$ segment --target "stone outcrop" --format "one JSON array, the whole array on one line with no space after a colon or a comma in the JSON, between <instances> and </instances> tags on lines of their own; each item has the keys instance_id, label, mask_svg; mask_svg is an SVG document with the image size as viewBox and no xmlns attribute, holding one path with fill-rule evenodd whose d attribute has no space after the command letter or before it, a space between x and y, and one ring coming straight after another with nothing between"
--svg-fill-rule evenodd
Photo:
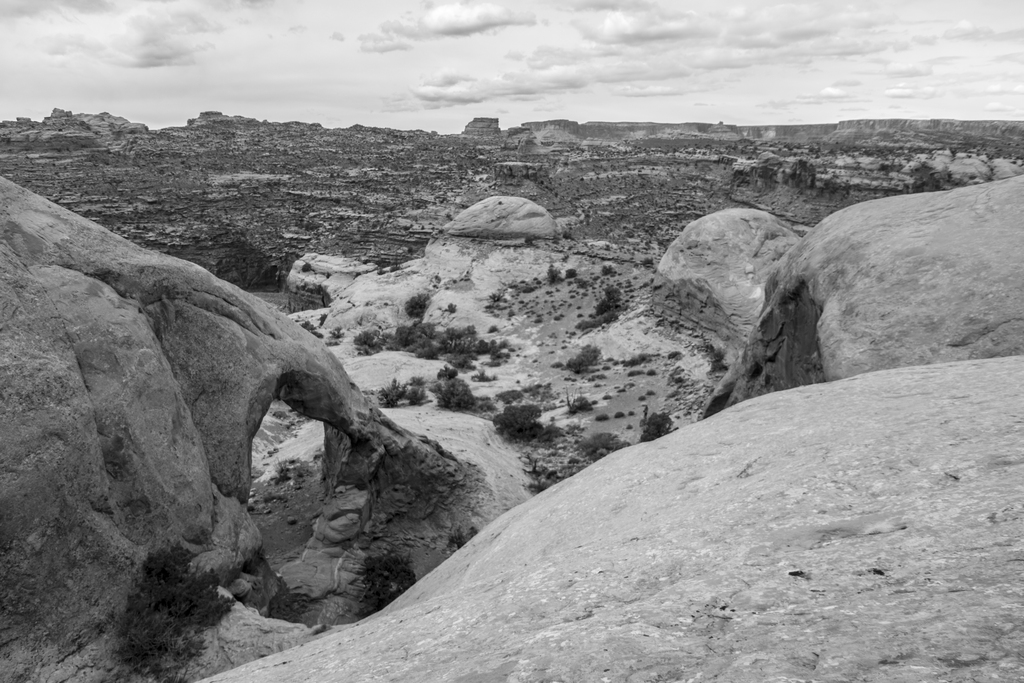
<instances>
[{"instance_id":1,"label":"stone outcrop","mask_svg":"<svg viewBox=\"0 0 1024 683\"><path fill-rule=\"evenodd\" d=\"M480 201L463 211L442 229L450 237L468 237L493 240L532 239L554 239L561 236L561 229L546 209L525 198L506 196L494 196Z\"/></svg>"},{"instance_id":2,"label":"stone outcrop","mask_svg":"<svg viewBox=\"0 0 1024 683\"><path fill-rule=\"evenodd\" d=\"M325 425L324 503L320 549L338 556L355 547L364 553L391 546L393 528L418 545L406 549L415 560L446 546L451 528L483 524L472 499L486 484L486 472L397 427L362 396L327 347L266 304L190 263L146 251L59 207L0 178L0 422L5 426L0 450L0 577L0 653L11 681L36 680L42 668L83 646L122 607L140 561L151 548L178 542L197 553L196 566L215 571L223 585L245 573L254 583L263 573L260 535L245 509L250 489L250 446L265 413L275 397ZM356 521L340 531L331 512L355 501ZM251 596L255 605L266 605L266 594Z\"/></svg>"},{"instance_id":3,"label":"stone outcrop","mask_svg":"<svg viewBox=\"0 0 1024 683\"><path fill-rule=\"evenodd\" d=\"M764 283L771 268L799 239L786 223L766 212L753 209L726 209L690 222L669 247L658 266L654 284L653 306L661 312L700 332L723 350L741 347L761 311L764 300Z\"/></svg>"},{"instance_id":4,"label":"stone outcrop","mask_svg":"<svg viewBox=\"0 0 1024 683\"><path fill-rule=\"evenodd\" d=\"M714 681L748 683L789 680L887 682L904 681L1017 680L1024 678L1020 524L1024 521L1021 406L1024 402L1024 358L1017 357L897 369L765 396L652 442L618 451L499 518L405 595L372 619L209 679L213 683L325 683L342 675L352 683L391 680L415 683L442 681Z\"/></svg>"},{"instance_id":5,"label":"stone outcrop","mask_svg":"<svg viewBox=\"0 0 1024 683\"><path fill-rule=\"evenodd\" d=\"M477 117L467 124L462 134L466 136L484 138L495 138L500 137L501 131L498 118Z\"/></svg>"},{"instance_id":6,"label":"stone outcrop","mask_svg":"<svg viewBox=\"0 0 1024 683\"><path fill-rule=\"evenodd\" d=\"M809 160L799 157L781 157L770 152L764 152L755 160L741 160L734 163L732 171L732 184L737 185L750 185L754 190L765 191L772 190L779 186L790 187L800 190L809 190L816 187L816 168Z\"/></svg>"},{"instance_id":7,"label":"stone outcrop","mask_svg":"<svg viewBox=\"0 0 1024 683\"><path fill-rule=\"evenodd\" d=\"M537 183L544 183L549 177L546 165L522 162L502 162L494 165L493 172L495 181L499 183L519 184L526 180Z\"/></svg>"},{"instance_id":8,"label":"stone outcrop","mask_svg":"<svg viewBox=\"0 0 1024 683\"><path fill-rule=\"evenodd\" d=\"M784 257L767 281L765 306L738 363L734 364L708 406L708 414L754 396L814 382L830 381L875 370L956 360L1024 354L1024 272L1017 257L1024 252L1024 230L1019 219L1024 206L1024 176L945 192L887 198L855 205L829 216Z\"/></svg>"},{"instance_id":9,"label":"stone outcrop","mask_svg":"<svg viewBox=\"0 0 1024 683\"><path fill-rule=\"evenodd\" d=\"M294 261L285 286L288 297L288 311L292 312L329 307L336 298L339 292L349 286L359 275L376 271L377 266L344 257L309 253Z\"/></svg>"},{"instance_id":10,"label":"stone outcrop","mask_svg":"<svg viewBox=\"0 0 1024 683\"><path fill-rule=\"evenodd\" d=\"M70 111L56 108L40 124L22 116L13 122L3 122L0 126L0 150L8 152L15 151L38 152L75 152L83 150L101 150L118 151L126 148L134 136L146 134L150 131L146 125L104 112L97 114L74 114Z\"/></svg>"}]
</instances>

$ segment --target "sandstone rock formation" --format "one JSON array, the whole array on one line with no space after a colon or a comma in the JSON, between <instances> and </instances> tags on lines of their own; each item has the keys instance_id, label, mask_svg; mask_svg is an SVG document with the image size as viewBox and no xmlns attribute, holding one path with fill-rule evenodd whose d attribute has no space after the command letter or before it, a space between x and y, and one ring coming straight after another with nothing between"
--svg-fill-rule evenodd
<instances>
[{"instance_id":1,"label":"sandstone rock formation","mask_svg":"<svg viewBox=\"0 0 1024 683\"><path fill-rule=\"evenodd\" d=\"M480 201L463 211L444 227L444 232L451 237L468 237L497 240L522 239L553 239L561 236L559 226L551 215L544 208L529 200L520 197L494 196Z\"/></svg>"},{"instance_id":2,"label":"sandstone rock formation","mask_svg":"<svg viewBox=\"0 0 1024 683\"><path fill-rule=\"evenodd\" d=\"M769 152L764 152L755 160L737 162L733 164L732 183L737 184L747 184L758 190L770 190L779 185L804 190L816 188L816 170L813 164L805 158L795 157L783 158Z\"/></svg>"},{"instance_id":3,"label":"sandstone rock formation","mask_svg":"<svg viewBox=\"0 0 1024 683\"><path fill-rule=\"evenodd\" d=\"M543 182L549 178L546 166L539 164L520 162L503 162L494 165L493 174L496 182L516 184L524 181Z\"/></svg>"},{"instance_id":4,"label":"sandstone rock formation","mask_svg":"<svg viewBox=\"0 0 1024 683\"><path fill-rule=\"evenodd\" d=\"M70 111L56 108L40 124L22 116L13 122L3 122L0 126L0 138L4 151L55 152L73 152L92 149L105 149L116 151L124 149L132 137L149 132L146 125L104 112L97 114L74 114Z\"/></svg>"},{"instance_id":5,"label":"sandstone rock formation","mask_svg":"<svg viewBox=\"0 0 1024 683\"><path fill-rule=\"evenodd\" d=\"M1020 525L1024 520L1021 406L1024 402L1024 358L1015 357L896 369L760 398L654 441L617 452L505 514L384 612L364 622L208 680L219 683L321 683L342 677L349 682L520 681L717 681L733 683L776 681L860 681L871 683L1024 679Z\"/></svg>"},{"instance_id":6,"label":"sandstone rock formation","mask_svg":"<svg viewBox=\"0 0 1024 683\"><path fill-rule=\"evenodd\" d=\"M720 348L741 346L760 313L764 300L764 283L771 268L799 239L786 223L768 213L754 209L727 209L703 217L688 224L667 250L658 267L654 284L653 305L664 314L671 316L707 336Z\"/></svg>"},{"instance_id":7,"label":"sandstone rock formation","mask_svg":"<svg viewBox=\"0 0 1024 683\"><path fill-rule=\"evenodd\" d=\"M498 118L477 117L467 124L462 134L467 136L474 137L487 138L492 137L496 138L501 135L501 131Z\"/></svg>"},{"instance_id":8,"label":"sandstone rock formation","mask_svg":"<svg viewBox=\"0 0 1024 683\"><path fill-rule=\"evenodd\" d=\"M286 282L286 290L288 294L288 308L290 312L328 307L337 297L338 292L349 286L359 275L375 271L378 266L339 256L333 256L311 253L303 256L294 262Z\"/></svg>"},{"instance_id":9,"label":"sandstone rock formation","mask_svg":"<svg viewBox=\"0 0 1024 683\"><path fill-rule=\"evenodd\" d=\"M815 382L830 381L874 370L955 360L1024 354L1024 272L1017 257L1024 252L1024 234L1019 217L1024 207L1024 177L944 192L888 198L855 205L829 216L784 257L767 282L765 306L737 364L733 366L706 410L709 414L753 396Z\"/></svg>"},{"instance_id":10,"label":"sandstone rock formation","mask_svg":"<svg viewBox=\"0 0 1024 683\"><path fill-rule=\"evenodd\" d=\"M391 546L395 527L415 559L454 527L483 523L472 501L485 487L488 473L399 428L364 399L326 347L267 305L192 264L144 250L77 216L0 178L0 422L5 426L0 448L0 577L0 652L11 680L39 680L45 668L92 640L97 628L121 608L146 549L179 542L198 553L196 566L216 571L225 586L244 571L254 579L264 574L260 535L244 508L250 491L250 444L271 401L279 397L298 412L325 423L325 514L318 523L320 550L338 555L357 545L364 553ZM331 514L341 506L358 517L342 531ZM254 605L265 606L269 594L251 596Z\"/></svg>"}]
</instances>

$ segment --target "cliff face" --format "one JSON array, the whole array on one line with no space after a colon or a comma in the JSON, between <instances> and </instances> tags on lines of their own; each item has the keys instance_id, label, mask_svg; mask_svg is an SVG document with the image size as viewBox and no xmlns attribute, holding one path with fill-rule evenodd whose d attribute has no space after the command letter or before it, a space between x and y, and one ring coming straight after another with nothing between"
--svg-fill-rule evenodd
<instances>
[{"instance_id":1,"label":"cliff face","mask_svg":"<svg viewBox=\"0 0 1024 683\"><path fill-rule=\"evenodd\" d=\"M947 140L951 136L1024 140L1024 121L963 121L948 119L861 119L819 124L745 126L702 123L602 122L579 123L562 119L557 120L528 122L521 125L534 131L557 130L577 137L614 141L635 137L677 137L691 135L723 137L733 134L741 138L755 141L828 142L861 142L877 138L882 142L898 135L905 140L918 138L922 141L929 141L937 137Z\"/></svg>"}]
</instances>

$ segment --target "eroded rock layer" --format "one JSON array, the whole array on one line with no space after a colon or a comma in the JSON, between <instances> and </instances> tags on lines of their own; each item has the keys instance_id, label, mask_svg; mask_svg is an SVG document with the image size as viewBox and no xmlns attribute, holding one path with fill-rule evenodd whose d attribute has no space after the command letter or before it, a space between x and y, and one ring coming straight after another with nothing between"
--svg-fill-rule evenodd
<instances>
[{"instance_id":1,"label":"eroded rock layer","mask_svg":"<svg viewBox=\"0 0 1024 683\"><path fill-rule=\"evenodd\" d=\"M391 543L397 526L414 557L454 527L485 523L465 499L482 487L484 473L399 428L367 402L323 344L261 301L192 264L142 249L71 213L0 178L0 424L5 425L0 447L0 608L0 651L12 680L41 680L60 658L90 642L100 626L122 607L139 563L149 549L178 542L197 552L196 565L215 571L225 586L244 571L252 578L263 574L260 535L244 508L250 492L250 444L272 400L279 397L298 412L325 423L324 516L318 526L318 547L339 555L356 546L365 552ZM339 497L358 501L357 523L339 531L330 515ZM265 606L270 585L253 602Z\"/></svg>"},{"instance_id":2,"label":"eroded rock layer","mask_svg":"<svg viewBox=\"0 0 1024 683\"><path fill-rule=\"evenodd\" d=\"M1020 580L1022 541L1024 358L1016 357L895 369L761 397L654 441L619 451L502 516L383 613L367 621L210 679L219 682L319 683L343 678L350 682L519 681L709 681L743 683L790 680L892 682L1010 680L1024 679L1024 587Z\"/></svg>"},{"instance_id":3,"label":"eroded rock layer","mask_svg":"<svg viewBox=\"0 0 1024 683\"><path fill-rule=\"evenodd\" d=\"M1024 251L1024 226L1020 218L1024 205L1024 176L945 192L889 198L855 205L829 216L785 256L766 284L766 304L738 362L733 366L707 408L709 414L753 396L819 381L830 381L874 370L947 361L1024 354L1024 273L1018 258Z\"/></svg>"}]
</instances>

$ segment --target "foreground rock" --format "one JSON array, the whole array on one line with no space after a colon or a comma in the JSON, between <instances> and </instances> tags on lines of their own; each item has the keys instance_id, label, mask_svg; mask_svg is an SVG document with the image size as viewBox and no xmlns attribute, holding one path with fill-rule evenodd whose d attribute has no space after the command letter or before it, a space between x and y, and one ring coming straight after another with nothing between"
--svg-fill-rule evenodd
<instances>
[{"instance_id":1,"label":"foreground rock","mask_svg":"<svg viewBox=\"0 0 1024 683\"><path fill-rule=\"evenodd\" d=\"M463 211L452 221L444 227L444 232L451 237L468 237L497 240L524 239L553 239L561 236L561 230L552 216L542 207L530 200L518 197L494 196L480 201Z\"/></svg>"},{"instance_id":2,"label":"foreground rock","mask_svg":"<svg viewBox=\"0 0 1024 683\"><path fill-rule=\"evenodd\" d=\"M324 345L267 305L192 264L139 248L88 221L0 178L0 424L5 425L0 450L0 576L4 577L0 598L0 651L10 680L43 680L63 658L93 640L99 628L122 609L139 563L150 549L179 542L197 554L195 565L215 571L224 586L241 576L269 578L249 592L251 605L264 608L277 586L261 557L261 538L245 507L250 493L250 443L273 399L281 398L299 413L325 423L324 512L318 524L332 533L321 545L338 554L358 545L364 554L392 546L392 530L399 527L403 538L444 539L452 529L481 522L472 502L489 475L399 428L365 400ZM358 501L356 522L339 531L331 515L339 498Z\"/></svg>"},{"instance_id":3,"label":"foreground rock","mask_svg":"<svg viewBox=\"0 0 1024 683\"><path fill-rule=\"evenodd\" d=\"M1024 176L946 192L883 199L852 206L826 218L781 261L766 286L766 305L738 363L734 365L706 409L709 414L753 396L815 382L830 381L874 370L947 361L1024 354L1024 273L1018 258L1024 251L1024 230L1019 219L1024 206Z\"/></svg>"},{"instance_id":4,"label":"foreground rock","mask_svg":"<svg viewBox=\"0 0 1024 683\"><path fill-rule=\"evenodd\" d=\"M669 247L658 266L653 303L656 308L706 335L722 348L742 344L757 318L764 301L763 287L769 270L799 239L786 223L766 212L752 209L727 209L703 217L688 224L677 239Z\"/></svg>"},{"instance_id":5,"label":"foreground rock","mask_svg":"<svg viewBox=\"0 0 1024 683\"><path fill-rule=\"evenodd\" d=\"M1024 357L898 369L762 397L656 441L617 452L506 514L384 612L360 624L210 680L319 683L343 674L346 681L726 681L733 683L798 680L886 682L1012 680L1024 678L1024 623L1021 581L1024 462L1019 405L1024 405Z\"/></svg>"}]
</instances>

